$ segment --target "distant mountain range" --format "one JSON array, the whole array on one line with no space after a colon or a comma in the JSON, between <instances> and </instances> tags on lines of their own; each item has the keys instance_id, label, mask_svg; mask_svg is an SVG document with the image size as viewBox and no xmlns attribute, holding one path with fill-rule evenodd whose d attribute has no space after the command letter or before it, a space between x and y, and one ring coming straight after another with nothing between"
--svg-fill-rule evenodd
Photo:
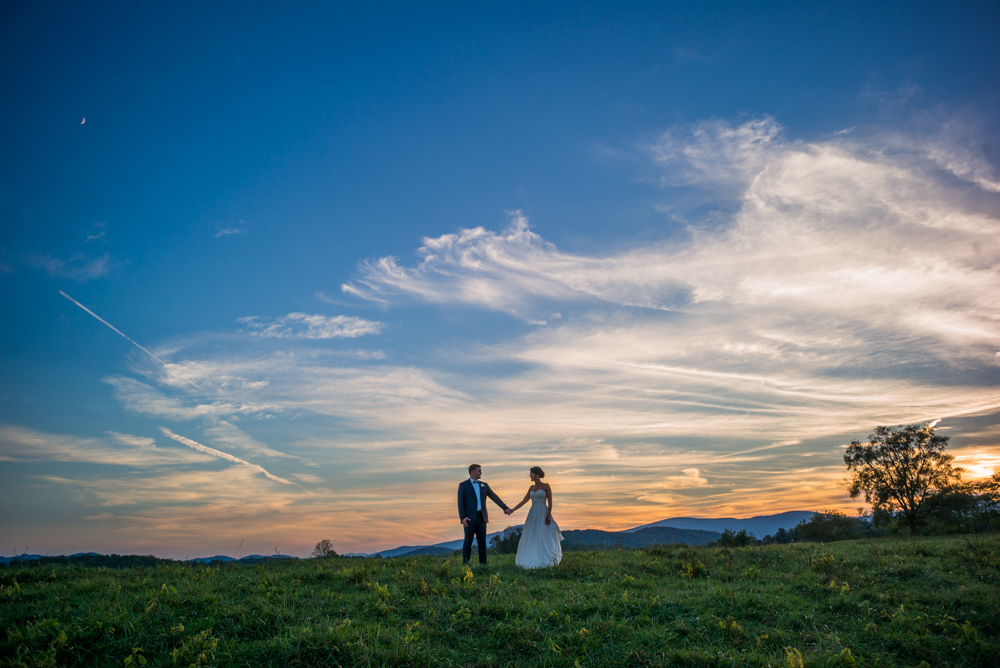
<instances>
[{"instance_id":1,"label":"distant mountain range","mask_svg":"<svg viewBox=\"0 0 1000 668\"><path fill-rule=\"evenodd\" d=\"M625 532L614 532L592 529L563 531L565 549L569 550L603 546L644 547L657 544L684 543L691 545L700 545L717 539L721 536L720 532L692 529L681 529L670 527L651 527L638 530L629 530ZM429 546L405 546L368 555L355 555L387 558L423 555L449 555L461 548L463 540L456 540ZM497 532L487 535L488 541L503 532Z\"/></svg>"},{"instance_id":2,"label":"distant mountain range","mask_svg":"<svg viewBox=\"0 0 1000 668\"><path fill-rule=\"evenodd\" d=\"M192 562L209 563L214 561L227 562L232 562L237 561L241 562L266 560L271 559L298 559L298 557L288 555L274 554L269 555L250 555L242 557L238 559L222 555L218 555L210 557L188 559L187 561Z\"/></svg>"},{"instance_id":3,"label":"distant mountain range","mask_svg":"<svg viewBox=\"0 0 1000 668\"><path fill-rule=\"evenodd\" d=\"M689 545L699 545L718 539L724 530L736 532L743 530L760 538L774 533L780 528L790 529L802 521L810 519L815 513L811 511L790 511L772 515L757 516L743 519L733 518L709 518L675 517L617 532L589 529L563 531L565 550L604 546L645 547L656 544L685 543ZM451 554L463 545L460 539L431 545L403 546L370 554L352 553L343 556L378 557L388 558L405 556L434 555L442 556ZM296 559L287 555L250 555L238 559L222 555L212 557L194 558L186 561L206 563L214 561L229 562L235 561L244 562L272 559ZM16 560L30 560L50 556L33 554L10 557L0 557L0 564ZM76 553L70 557L101 557L95 553ZM502 531L487 534L487 542Z\"/></svg>"},{"instance_id":4,"label":"distant mountain range","mask_svg":"<svg viewBox=\"0 0 1000 668\"><path fill-rule=\"evenodd\" d=\"M736 532L743 530L760 538L774 533L780 528L790 529L803 520L808 520L814 515L814 511L789 511L773 515L757 516L743 519L733 518L704 518L682 517L671 518L619 532L610 532L592 529L563 531L565 539L581 545L597 545L646 546L653 544L683 542L694 546L715 540L727 529ZM405 546L369 554L356 554L350 556L364 556L388 558L421 554L449 554L462 546L462 539L437 544L422 546ZM688 534L645 534L644 539L634 541L621 535L653 528L665 528L709 533L712 537L705 537L702 533ZM488 540L502 532L496 532L487 535ZM655 536L657 542L647 542Z\"/></svg>"},{"instance_id":5,"label":"distant mountain range","mask_svg":"<svg viewBox=\"0 0 1000 668\"><path fill-rule=\"evenodd\" d=\"M734 532L745 530L749 533L759 538L775 533L780 528L790 529L803 520L808 520L816 513L813 511L789 511L773 515L757 516L745 519L727 518L705 518L679 517L671 518L627 530L634 531L650 527L670 527L686 529L695 529L722 532L728 529Z\"/></svg>"},{"instance_id":6,"label":"distant mountain range","mask_svg":"<svg viewBox=\"0 0 1000 668\"><path fill-rule=\"evenodd\" d=\"M21 554L10 557L6 557L0 556L0 563L7 563L16 560L34 560L53 555L25 554ZM61 555L59 556L77 557L81 557L94 556L92 557L102 556L89 551L88 553L77 553L70 555Z\"/></svg>"}]
</instances>

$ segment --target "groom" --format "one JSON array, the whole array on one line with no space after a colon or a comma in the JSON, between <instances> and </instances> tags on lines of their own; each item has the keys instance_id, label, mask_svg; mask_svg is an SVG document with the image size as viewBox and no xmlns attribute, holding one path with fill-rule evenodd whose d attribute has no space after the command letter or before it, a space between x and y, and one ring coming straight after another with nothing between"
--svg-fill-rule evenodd
<instances>
[{"instance_id":1,"label":"groom","mask_svg":"<svg viewBox=\"0 0 1000 668\"><path fill-rule=\"evenodd\" d=\"M482 473L482 467L477 464L471 464L468 469L470 477L458 486L458 509L460 519L465 531L463 546L463 565L469 562L471 555L471 546L474 535L477 540L480 564L486 565L487 561L487 546L486 541L488 514L485 500L488 496L509 515L513 512L490 488L488 484L480 480Z\"/></svg>"}]
</instances>

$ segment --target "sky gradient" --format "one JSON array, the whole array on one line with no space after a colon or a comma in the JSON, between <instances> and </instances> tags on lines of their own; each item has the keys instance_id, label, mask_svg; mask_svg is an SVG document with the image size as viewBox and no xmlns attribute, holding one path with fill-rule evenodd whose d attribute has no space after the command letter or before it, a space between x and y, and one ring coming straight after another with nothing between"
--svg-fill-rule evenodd
<instances>
[{"instance_id":1,"label":"sky gradient","mask_svg":"<svg viewBox=\"0 0 1000 668\"><path fill-rule=\"evenodd\" d=\"M671 3L411 7L389 4L90 5L5 3L0 22L0 218L0 537L0 553L146 552L171 558L278 552L303 556L324 537L343 553L460 538L454 491L473 461L510 506L524 496L529 466L545 468L561 527L620 529L679 515L744 517L793 510L860 507L842 488L844 446L880 425L935 421L970 478L1000 469L1000 89L997 3L839 3L835 6Z\"/></svg>"}]
</instances>

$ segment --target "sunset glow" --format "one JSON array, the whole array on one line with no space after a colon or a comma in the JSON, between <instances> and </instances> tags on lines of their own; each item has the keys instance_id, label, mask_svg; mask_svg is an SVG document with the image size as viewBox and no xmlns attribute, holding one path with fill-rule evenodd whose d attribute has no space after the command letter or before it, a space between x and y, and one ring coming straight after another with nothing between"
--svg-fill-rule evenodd
<instances>
[{"instance_id":1,"label":"sunset glow","mask_svg":"<svg viewBox=\"0 0 1000 668\"><path fill-rule=\"evenodd\" d=\"M477 17L442 16L420 30L398 17L258 15L220 37L166 15L154 22L97 12L84 38L70 19L39 19L27 5L8 17L6 32L42 21L41 40L7 39L5 121L0 276L3 298L0 463L3 552L116 552L181 557L262 553L306 554L319 539L330 538L338 552L362 552L458 539L455 490L472 461L509 505L521 501L531 465L545 468L560 527L620 530L674 516L733 517L834 508L853 514L864 504L843 488L845 446L880 425L938 422L967 480L1000 471L1000 190L996 77L951 74L995 61L997 42L962 15L922 17L926 27L948 20L968 32L969 52L898 26L890 11L853 30L851 43L890 36L891 47L852 51L840 35L835 52L810 62L826 40L777 46L773 36L800 34L788 16L766 20L759 35L735 37L726 23L697 38L628 15L613 36L606 22L552 15L533 19L553 29L552 43L538 44L527 25L504 17L500 38ZM491 531L523 520L523 513L493 521ZM322 25L339 26L343 41L322 33ZM846 28L812 27L817 38ZM36 95L39 80L58 81Z\"/></svg>"}]
</instances>

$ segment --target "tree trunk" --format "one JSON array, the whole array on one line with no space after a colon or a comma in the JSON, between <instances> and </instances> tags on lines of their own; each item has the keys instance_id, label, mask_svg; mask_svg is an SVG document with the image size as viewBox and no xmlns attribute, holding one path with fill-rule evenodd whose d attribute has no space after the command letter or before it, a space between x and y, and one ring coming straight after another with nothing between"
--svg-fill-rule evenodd
<instances>
[{"instance_id":1,"label":"tree trunk","mask_svg":"<svg viewBox=\"0 0 1000 668\"><path fill-rule=\"evenodd\" d=\"M906 514L906 518L909 528L910 532L910 536L917 536L918 534L915 514Z\"/></svg>"}]
</instances>

